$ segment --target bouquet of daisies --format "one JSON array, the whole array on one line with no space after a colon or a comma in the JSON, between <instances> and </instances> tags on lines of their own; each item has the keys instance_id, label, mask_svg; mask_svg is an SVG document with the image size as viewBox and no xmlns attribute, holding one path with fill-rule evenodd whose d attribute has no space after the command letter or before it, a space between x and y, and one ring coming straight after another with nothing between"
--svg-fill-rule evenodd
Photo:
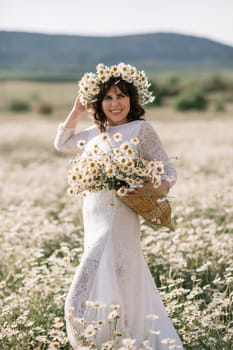
<instances>
[{"instance_id":1,"label":"bouquet of daisies","mask_svg":"<svg viewBox=\"0 0 233 350\"><path fill-rule=\"evenodd\" d=\"M156 160L152 161L141 159L138 147L140 140L136 137L127 142L121 143L122 137L120 133L113 134L114 145L119 144L118 147L113 146L112 141L106 132L101 135L102 141L107 143L102 149L99 143L94 145L91 151L85 151L85 141L78 141L78 147L84 151L71 161L72 166L67 175L69 187L68 192L72 195L84 194L87 192L92 192L104 190L115 190L117 194L126 204L152 224L164 226L173 229L171 225L171 209L168 200L164 197L154 196L149 190L144 196L140 197L130 196L130 192L134 191L136 187L144 186L149 177L155 188L161 184L162 176L164 172L164 167L162 162Z\"/></svg>"}]
</instances>

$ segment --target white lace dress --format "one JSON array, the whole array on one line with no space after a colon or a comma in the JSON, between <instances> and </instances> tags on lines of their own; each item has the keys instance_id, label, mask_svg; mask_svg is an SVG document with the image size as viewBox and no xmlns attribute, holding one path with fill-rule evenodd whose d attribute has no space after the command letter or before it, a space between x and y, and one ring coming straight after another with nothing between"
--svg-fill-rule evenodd
<instances>
[{"instance_id":1,"label":"white lace dress","mask_svg":"<svg viewBox=\"0 0 233 350\"><path fill-rule=\"evenodd\" d=\"M87 194L84 198L83 209L84 231L84 253L73 280L66 300L65 309L68 337L74 349L78 348L76 337L75 323L69 311L74 310L74 318L85 318L89 323L93 319L106 319L109 312L108 308L98 308L94 310L86 307L86 300L97 301L105 305L120 304L120 318L117 324L118 331L122 333L124 337L130 337L136 340L137 347L146 339L149 339L153 349L160 350L168 349L167 344L163 344L161 340L170 338L175 341L170 345L177 345L179 349L183 348L180 340L171 322L168 317L142 252L140 241L140 228L139 217L118 198L112 195L112 191L103 191ZM124 142L134 137L140 138L140 151L143 158L150 160L156 159L161 160L165 163L165 178L173 185L176 180L176 173L169 161L156 132L148 122L142 120L138 120L123 125L108 127L106 132L111 136L117 132L121 133ZM101 135L97 127L93 126L76 134L74 129L66 128L60 123L55 141L55 147L60 151L78 153L77 144L79 140L86 140L86 150L91 150L96 142L103 149L106 143L102 142ZM101 325L102 331L97 333L96 342L98 346L109 339L109 323ZM153 321L147 318L151 313L159 316ZM155 335L147 332L151 329L157 330Z\"/></svg>"}]
</instances>

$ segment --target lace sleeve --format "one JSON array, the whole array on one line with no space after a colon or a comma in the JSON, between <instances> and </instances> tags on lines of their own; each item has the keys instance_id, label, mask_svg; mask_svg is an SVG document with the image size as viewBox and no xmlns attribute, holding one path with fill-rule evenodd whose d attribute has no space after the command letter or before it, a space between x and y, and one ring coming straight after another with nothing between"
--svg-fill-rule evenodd
<instances>
[{"instance_id":1,"label":"lace sleeve","mask_svg":"<svg viewBox=\"0 0 233 350\"><path fill-rule=\"evenodd\" d=\"M170 162L157 133L153 128L148 122L143 122L139 132L139 138L141 141L141 156L145 159L150 160L154 160L154 159L162 161L164 164L164 174L162 175L162 179L167 181L170 183L170 187L175 184L177 178L177 174L175 169Z\"/></svg>"},{"instance_id":2,"label":"lace sleeve","mask_svg":"<svg viewBox=\"0 0 233 350\"><path fill-rule=\"evenodd\" d=\"M77 143L79 140L83 140L87 141L89 133L88 130L84 130L78 133L75 133L75 128L66 128L61 122L58 127L57 134L54 141L54 146L58 151L72 153L76 154L82 151L77 147Z\"/></svg>"}]
</instances>

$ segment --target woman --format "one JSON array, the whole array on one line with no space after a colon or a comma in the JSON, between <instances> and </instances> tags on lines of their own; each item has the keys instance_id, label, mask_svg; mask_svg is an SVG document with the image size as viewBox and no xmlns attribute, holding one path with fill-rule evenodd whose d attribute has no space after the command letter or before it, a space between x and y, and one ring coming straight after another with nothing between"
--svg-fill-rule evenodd
<instances>
[{"instance_id":1,"label":"woman","mask_svg":"<svg viewBox=\"0 0 233 350\"><path fill-rule=\"evenodd\" d=\"M84 234L84 253L74 278L66 300L65 311L67 326L68 337L74 349L80 345L80 335L82 327L87 338L93 337L94 341L98 348L105 342L111 339L113 332L116 350L122 346L121 339L129 337L135 340L134 346L140 347L145 339L149 340L152 349L160 350L167 349L167 342L171 342L174 348L182 349L181 342L167 315L143 255L140 244L140 225L138 215L128 207L124 203L119 197L115 196L113 205L113 195L111 190L98 191L85 194L83 206ZM114 147L114 135L119 134L124 142L136 137L140 140L140 154L142 158L149 160L157 159L163 161L165 168L161 184L157 189L150 181L143 187L137 188L128 195L133 196L140 196L149 188L156 195L167 194L170 188L176 181L176 172L170 163L157 134L149 123L142 118L145 112L142 105L151 102L153 99L145 73L132 66L121 63L117 66L107 67L101 64L97 66L97 74L86 73L79 84L80 89L79 94L70 113L64 123L59 125L58 131L55 141L55 146L58 151L77 153L82 151L77 148L77 143L82 139L86 144L83 156L97 146L106 153L110 151L108 143L104 143L102 135L106 133L111 139ZM75 128L85 109L92 106L95 125L75 134ZM94 320L96 327L86 326Z\"/></svg>"}]
</instances>

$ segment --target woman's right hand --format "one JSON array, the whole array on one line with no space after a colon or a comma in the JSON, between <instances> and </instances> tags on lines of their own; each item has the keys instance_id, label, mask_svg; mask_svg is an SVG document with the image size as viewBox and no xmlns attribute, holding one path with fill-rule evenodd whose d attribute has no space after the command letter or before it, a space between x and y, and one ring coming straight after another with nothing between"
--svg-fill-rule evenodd
<instances>
[{"instance_id":1,"label":"woman's right hand","mask_svg":"<svg viewBox=\"0 0 233 350\"><path fill-rule=\"evenodd\" d=\"M76 128L76 126L81 116L85 110L86 108L82 105L80 101L79 96L77 96L73 105L72 109L64 122L65 123L63 123L66 128Z\"/></svg>"},{"instance_id":2,"label":"woman's right hand","mask_svg":"<svg viewBox=\"0 0 233 350\"><path fill-rule=\"evenodd\" d=\"M79 115L80 115L84 112L86 108L82 105L80 101L79 96L77 96L74 103L73 108L75 112Z\"/></svg>"}]
</instances>

